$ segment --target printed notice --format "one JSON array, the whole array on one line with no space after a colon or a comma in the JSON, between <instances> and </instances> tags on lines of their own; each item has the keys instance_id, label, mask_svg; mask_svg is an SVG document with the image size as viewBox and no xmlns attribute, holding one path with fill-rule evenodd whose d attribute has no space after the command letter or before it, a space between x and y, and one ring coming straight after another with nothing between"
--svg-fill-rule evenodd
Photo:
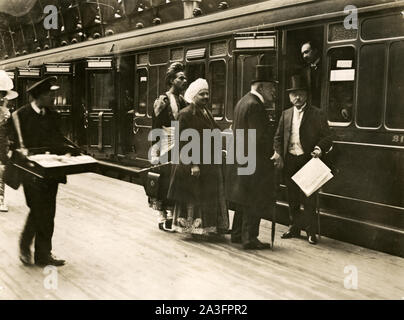
<instances>
[{"instance_id":1,"label":"printed notice","mask_svg":"<svg viewBox=\"0 0 404 320\"><path fill-rule=\"evenodd\" d=\"M342 70L331 70L330 79L330 81L354 81L355 77L355 69L344 69Z\"/></svg>"},{"instance_id":2,"label":"printed notice","mask_svg":"<svg viewBox=\"0 0 404 320\"><path fill-rule=\"evenodd\" d=\"M352 68L352 60L338 60L336 66L338 68Z\"/></svg>"}]
</instances>

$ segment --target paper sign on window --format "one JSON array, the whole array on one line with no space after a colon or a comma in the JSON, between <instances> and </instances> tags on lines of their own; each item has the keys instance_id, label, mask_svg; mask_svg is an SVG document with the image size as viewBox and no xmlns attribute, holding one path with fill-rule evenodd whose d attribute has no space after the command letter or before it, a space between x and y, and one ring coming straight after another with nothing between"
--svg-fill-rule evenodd
<instances>
[{"instance_id":1,"label":"paper sign on window","mask_svg":"<svg viewBox=\"0 0 404 320\"><path fill-rule=\"evenodd\" d=\"M355 77L355 69L346 69L344 70L331 70L330 79L330 81L354 81Z\"/></svg>"},{"instance_id":2,"label":"paper sign on window","mask_svg":"<svg viewBox=\"0 0 404 320\"><path fill-rule=\"evenodd\" d=\"M337 60L337 62L336 67L339 68L352 68L352 60Z\"/></svg>"}]
</instances>

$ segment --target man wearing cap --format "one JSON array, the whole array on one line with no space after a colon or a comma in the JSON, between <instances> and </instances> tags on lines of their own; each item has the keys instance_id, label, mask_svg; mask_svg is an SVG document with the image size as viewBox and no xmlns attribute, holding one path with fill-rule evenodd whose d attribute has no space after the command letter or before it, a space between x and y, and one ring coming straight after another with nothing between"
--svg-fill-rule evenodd
<instances>
[{"instance_id":1,"label":"man wearing cap","mask_svg":"<svg viewBox=\"0 0 404 320\"><path fill-rule=\"evenodd\" d=\"M41 266L51 265L60 266L64 264L64 260L55 259L51 252L52 248L52 237L54 229L54 221L56 205L56 198L58 187L58 183L66 183L66 177L62 176L58 178L50 179L42 179L32 176L25 176L22 180L26 202L30 210L26 223L20 238L20 260L27 265L31 265L31 253L30 246L35 237L35 249L34 260L36 265ZM38 148L44 148L52 152L63 149L64 139L59 127L60 120L57 112L49 108L53 103L52 91L59 89L54 84L57 79L54 77L49 77L37 82L27 89L30 97L30 103L20 108L12 114L12 118L14 127L14 141L16 150L22 157L26 157L31 149L32 151Z\"/></svg>"},{"instance_id":2,"label":"man wearing cap","mask_svg":"<svg viewBox=\"0 0 404 320\"><path fill-rule=\"evenodd\" d=\"M272 152L272 138L269 131L269 125L264 104L273 101L276 88L276 82L273 78L270 66L262 65L257 65L255 78L251 84L251 89L237 104L234 111L233 132L236 155L238 149L245 154L251 149L251 144L255 144L256 154L248 154L249 160L254 156L256 161L255 172L243 175L239 169L246 168L245 164L237 163L237 158L234 165L227 165L225 184L226 199L236 205L233 223L231 239L233 243L242 243L244 249L263 249L269 247L269 244L264 244L258 240L260 221L262 217L266 216L273 206L275 199L274 180L274 167L270 160ZM255 130L255 139L248 138L248 130ZM241 130L243 134L243 139L238 135L236 130Z\"/></svg>"},{"instance_id":3,"label":"man wearing cap","mask_svg":"<svg viewBox=\"0 0 404 320\"><path fill-rule=\"evenodd\" d=\"M0 212L7 212L8 208L6 204L4 199L5 193L5 185L3 179L3 175L5 167L7 160L7 148L8 144L7 133L7 122L10 117L10 113L7 107L8 101L14 99L19 96L16 91L12 90L14 86L13 82L8 75L4 70L0 70Z\"/></svg>"},{"instance_id":4,"label":"man wearing cap","mask_svg":"<svg viewBox=\"0 0 404 320\"><path fill-rule=\"evenodd\" d=\"M291 85L287 90L293 107L286 110L282 113L274 139L274 147L275 153L271 159L275 161L275 166L279 168L284 167L284 176L286 185L288 189L289 211L290 225L288 231L282 235L282 239L286 239L300 236L300 230L302 226L306 229L307 237L310 244L317 244L315 224L316 195L314 194L307 198L291 178L299 170L313 157L320 157L330 149L332 145L332 135L325 116L320 109L317 109L308 102L308 92L307 83L301 75L296 75L291 77ZM303 217L300 213L300 204L304 203L304 212ZM304 221L300 221L302 217Z\"/></svg>"}]
</instances>

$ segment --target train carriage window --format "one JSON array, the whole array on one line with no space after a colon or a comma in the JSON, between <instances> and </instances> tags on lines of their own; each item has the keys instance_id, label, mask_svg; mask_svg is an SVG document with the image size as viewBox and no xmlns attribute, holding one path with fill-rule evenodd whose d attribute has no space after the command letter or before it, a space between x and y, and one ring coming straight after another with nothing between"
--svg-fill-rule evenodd
<instances>
[{"instance_id":1,"label":"train carriage window","mask_svg":"<svg viewBox=\"0 0 404 320\"><path fill-rule=\"evenodd\" d=\"M218 61L214 61L210 63L209 68L210 83L211 107L212 115L215 117L223 117L224 111L224 107L226 96L226 65L225 61L222 60Z\"/></svg>"},{"instance_id":2,"label":"train carriage window","mask_svg":"<svg viewBox=\"0 0 404 320\"><path fill-rule=\"evenodd\" d=\"M60 86L59 90L57 90L53 92L54 96L54 104L58 111L63 112L70 112L71 100L71 85L69 76L64 75L66 76L59 75L58 78L58 85Z\"/></svg>"},{"instance_id":3,"label":"train carriage window","mask_svg":"<svg viewBox=\"0 0 404 320\"><path fill-rule=\"evenodd\" d=\"M255 67L259 62L259 55L239 55L237 58L237 101L249 91L250 91L250 84L253 79L255 72Z\"/></svg>"},{"instance_id":4,"label":"train carriage window","mask_svg":"<svg viewBox=\"0 0 404 320\"><path fill-rule=\"evenodd\" d=\"M108 71L109 72L92 72L90 75L90 105L92 109L113 109L114 93L113 76L112 72Z\"/></svg>"},{"instance_id":5,"label":"train carriage window","mask_svg":"<svg viewBox=\"0 0 404 320\"><path fill-rule=\"evenodd\" d=\"M205 78L205 62L200 62L202 63L197 63L187 64L186 69L186 73L188 85L194 81L199 78Z\"/></svg>"},{"instance_id":6,"label":"train carriage window","mask_svg":"<svg viewBox=\"0 0 404 320\"><path fill-rule=\"evenodd\" d=\"M357 38L357 29L346 29L343 23L339 21L339 23L330 24L329 26L328 35L328 41L331 42L341 41L348 40L352 40Z\"/></svg>"},{"instance_id":7,"label":"train carriage window","mask_svg":"<svg viewBox=\"0 0 404 320\"><path fill-rule=\"evenodd\" d=\"M356 72L355 51L354 47L342 47L340 48L334 48L328 51L329 71L329 80L328 103L328 120L331 122L349 125L352 119L354 99L354 88Z\"/></svg>"},{"instance_id":8,"label":"train carriage window","mask_svg":"<svg viewBox=\"0 0 404 320\"><path fill-rule=\"evenodd\" d=\"M404 62L403 58L404 54L404 41L391 43L389 55L389 70L387 94L386 119L386 125L391 128L400 129L404 129L404 76L403 78L404 70Z\"/></svg>"},{"instance_id":9,"label":"train carriage window","mask_svg":"<svg viewBox=\"0 0 404 320\"><path fill-rule=\"evenodd\" d=\"M400 37L404 36L404 17L401 11L390 15L380 17L370 18L363 21L361 28L361 35L364 40L371 40L387 38L396 37Z\"/></svg>"},{"instance_id":10,"label":"train carriage window","mask_svg":"<svg viewBox=\"0 0 404 320\"><path fill-rule=\"evenodd\" d=\"M147 100L149 88L149 83L148 70L145 68L139 68L141 69L137 69L136 78L137 91L136 112L143 115L146 114L147 108Z\"/></svg>"},{"instance_id":11,"label":"train carriage window","mask_svg":"<svg viewBox=\"0 0 404 320\"><path fill-rule=\"evenodd\" d=\"M158 66L152 66L150 67L149 68L149 80L148 101L148 114L152 116L152 112L154 104L155 99L158 97Z\"/></svg>"},{"instance_id":12,"label":"train carriage window","mask_svg":"<svg viewBox=\"0 0 404 320\"><path fill-rule=\"evenodd\" d=\"M384 96L384 85L385 53L385 48L384 44L374 44L370 45L361 46L360 55L358 93L358 101L356 121L359 126L363 127L376 128L380 126Z\"/></svg>"},{"instance_id":13,"label":"train carriage window","mask_svg":"<svg viewBox=\"0 0 404 320\"><path fill-rule=\"evenodd\" d=\"M163 66L159 66L159 79L158 84L159 82L158 94L160 95L166 92L168 88L167 87L165 82L166 78L167 67L165 65Z\"/></svg>"}]
</instances>

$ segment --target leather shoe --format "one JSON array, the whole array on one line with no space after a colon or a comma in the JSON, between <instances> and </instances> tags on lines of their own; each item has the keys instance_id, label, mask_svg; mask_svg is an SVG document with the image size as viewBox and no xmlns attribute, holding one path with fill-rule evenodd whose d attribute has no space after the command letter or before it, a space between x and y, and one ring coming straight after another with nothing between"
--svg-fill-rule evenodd
<instances>
[{"instance_id":1,"label":"leather shoe","mask_svg":"<svg viewBox=\"0 0 404 320\"><path fill-rule=\"evenodd\" d=\"M65 260L60 259L56 259L54 256L50 255L48 257L41 259L35 259L35 265L42 267L49 266L47 265L58 266L62 266L65 264Z\"/></svg>"},{"instance_id":2,"label":"leather shoe","mask_svg":"<svg viewBox=\"0 0 404 320\"><path fill-rule=\"evenodd\" d=\"M290 229L282 235L281 238L284 239L296 238L300 237L300 229L299 231L295 231Z\"/></svg>"},{"instance_id":3,"label":"leather shoe","mask_svg":"<svg viewBox=\"0 0 404 320\"><path fill-rule=\"evenodd\" d=\"M248 250L257 250L270 249L270 244L260 242L257 238L256 240L253 241L245 244L243 244L243 249Z\"/></svg>"},{"instance_id":4,"label":"leather shoe","mask_svg":"<svg viewBox=\"0 0 404 320\"><path fill-rule=\"evenodd\" d=\"M28 247L28 249L24 249L20 248L20 251L19 258L22 263L27 266L32 265L32 258L31 251Z\"/></svg>"},{"instance_id":5,"label":"leather shoe","mask_svg":"<svg viewBox=\"0 0 404 320\"><path fill-rule=\"evenodd\" d=\"M308 237L308 241L309 243L314 245L317 244L317 240L316 235L309 235Z\"/></svg>"}]
</instances>

